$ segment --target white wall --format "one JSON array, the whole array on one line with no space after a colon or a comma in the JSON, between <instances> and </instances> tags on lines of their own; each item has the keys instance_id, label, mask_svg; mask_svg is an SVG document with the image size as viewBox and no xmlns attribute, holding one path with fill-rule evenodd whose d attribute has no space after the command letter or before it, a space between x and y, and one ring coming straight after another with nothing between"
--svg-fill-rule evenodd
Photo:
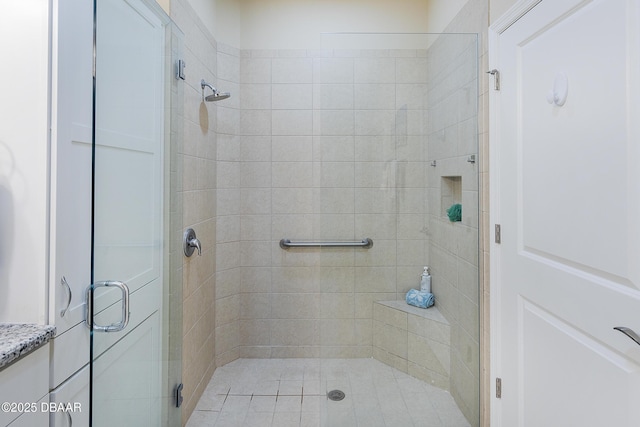
<instances>
[{"instance_id":1,"label":"white wall","mask_svg":"<svg viewBox=\"0 0 640 427\"><path fill-rule=\"evenodd\" d=\"M241 42L241 18L240 13L242 1L234 0L216 0L216 10L215 25L213 34L217 42L240 48ZM193 0L196 1L203 1L201 0Z\"/></svg>"},{"instance_id":2,"label":"white wall","mask_svg":"<svg viewBox=\"0 0 640 427\"><path fill-rule=\"evenodd\" d=\"M427 32L427 3L423 0L349 0L271 0L267 2L263 0L243 0L241 8L242 30L242 40L241 47L245 49L319 49L323 47L320 32Z\"/></svg>"},{"instance_id":3,"label":"white wall","mask_svg":"<svg viewBox=\"0 0 640 427\"><path fill-rule=\"evenodd\" d=\"M48 62L49 2L45 0L24 0L0 3L0 56L3 60L3 65L0 69L0 157L0 322L23 322L46 323L45 311L48 234L47 227L48 207L48 81L49 69Z\"/></svg>"},{"instance_id":4,"label":"white wall","mask_svg":"<svg viewBox=\"0 0 640 427\"><path fill-rule=\"evenodd\" d=\"M326 47L320 34L330 32L361 32L440 33L469 0L283 0L188 0L202 21L218 42L243 49L316 49Z\"/></svg>"},{"instance_id":5,"label":"white wall","mask_svg":"<svg viewBox=\"0 0 640 427\"><path fill-rule=\"evenodd\" d=\"M240 17L240 8L243 0L185 0L218 43L222 43L236 47L240 47L240 36L241 32ZM159 1L170 1L168 0L156 0Z\"/></svg>"},{"instance_id":6,"label":"white wall","mask_svg":"<svg viewBox=\"0 0 640 427\"><path fill-rule=\"evenodd\" d=\"M187 2L193 9L196 13L199 18L211 33L213 35L215 35L214 32L216 21L216 9L218 1L216 0L187 0ZM185 32L189 29L186 28L180 28ZM174 4L177 0L173 0Z\"/></svg>"},{"instance_id":7,"label":"white wall","mask_svg":"<svg viewBox=\"0 0 640 427\"><path fill-rule=\"evenodd\" d=\"M469 0L427 0L427 8L428 12L427 17L427 24L428 32L436 33L440 33L444 31L448 24L452 21L467 2Z\"/></svg>"},{"instance_id":8,"label":"white wall","mask_svg":"<svg viewBox=\"0 0 640 427\"><path fill-rule=\"evenodd\" d=\"M469 0L284 0L187 0L217 42L244 49L317 49L326 47L320 34L330 32L358 32L441 33ZM501 4L516 0L492 0ZM156 0L160 2L170 0Z\"/></svg>"}]
</instances>

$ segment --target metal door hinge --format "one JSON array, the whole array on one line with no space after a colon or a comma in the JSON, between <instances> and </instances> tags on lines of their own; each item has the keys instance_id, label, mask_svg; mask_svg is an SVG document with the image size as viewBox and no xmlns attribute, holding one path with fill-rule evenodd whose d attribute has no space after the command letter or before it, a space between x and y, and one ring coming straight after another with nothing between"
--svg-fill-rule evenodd
<instances>
[{"instance_id":1,"label":"metal door hinge","mask_svg":"<svg viewBox=\"0 0 640 427\"><path fill-rule=\"evenodd\" d=\"M178 79L185 80L186 78L184 69L185 69L186 64L184 60L178 60L176 64L176 79Z\"/></svg>"},{"instance_id":2,"label":"metal door hinge","mask_svg":"<svg viewBox=\"0 0 640 427\"><path fill-rule=\"evenodd\" d=\"M501 242L501 225L499 224L495 224L495 242L496 244L500 244Z\"/></svg>"},{"instance_id":3,"label":"metal door hinge","mask_svg":"<svg viewBox=\"0 0 640 427\"><path fill-rule=\"evenodd\" d=\"M176 386L175 393L175 404L177 408L181 407L184 398L183 397L182 393L183 387L183 383L181 383Z\"/></svg>"},{"instance_id":4,"label":"metal door hinge","mask_svg":"<svg viewBox=\"0 0 640 427\"><path fill-rule=\"evenodd\" d=\"M501 378L496 378L496 398L501 398Z\"/></svg>"},{"instance_id":5,"label":"metal door hinge","mask_svg":"<svg viewBox=\"0 0 640 427\"><path fill-rule=\"evenodd\" d=\"M499 70L495 69L493 69L489 71L486 72L491 75L494 76L494 90L499 91L500 89L500 74Z\"/></svg>"}]
</instances>

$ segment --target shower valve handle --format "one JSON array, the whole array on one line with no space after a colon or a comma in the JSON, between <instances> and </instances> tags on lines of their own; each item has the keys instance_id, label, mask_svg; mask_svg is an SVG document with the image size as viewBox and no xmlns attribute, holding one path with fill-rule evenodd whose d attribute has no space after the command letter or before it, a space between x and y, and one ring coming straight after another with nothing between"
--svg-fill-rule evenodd
<instances>
[{"instance_id":1,"label":"shower valve handle","mask_svg":"<svg viewBox=\"0 0 640 427\"><path fill-rule=\"evenodd\" d=\"M196 237L195 231L191 227L185 231L184 236L183 248L185 256L190 257L193 253L196 248L198 251L198 255L201 256L202 251L200 241Z\"/></svg>"},{"instance_id":2,"label":"shower valve handle","mask_svg":"<svg viewBox=\"0 0 640 427\"><path fill-rule=\"evenodd\" d=\"M188 242L189 246L193 248L196 248L198 252L198 255L201 256L201 246L200 242L196 237Z\"/></svg>"}]
</instances>

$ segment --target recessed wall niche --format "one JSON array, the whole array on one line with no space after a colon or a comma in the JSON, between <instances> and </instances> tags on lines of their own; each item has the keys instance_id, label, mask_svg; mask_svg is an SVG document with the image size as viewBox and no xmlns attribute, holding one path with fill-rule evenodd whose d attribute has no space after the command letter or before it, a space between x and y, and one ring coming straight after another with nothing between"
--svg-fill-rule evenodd
<instances>
[{"instance_id":1,"label":"recessed wall niche","mask_svg":"<svg viewBox=\"0 0 640 427\"><path fill-rule=\"evenodd\" d=\"M443 176L441 179L441 215L447 218L447 210L454 204L462 204L462 176Z\"/></svg>"}]
</instances>

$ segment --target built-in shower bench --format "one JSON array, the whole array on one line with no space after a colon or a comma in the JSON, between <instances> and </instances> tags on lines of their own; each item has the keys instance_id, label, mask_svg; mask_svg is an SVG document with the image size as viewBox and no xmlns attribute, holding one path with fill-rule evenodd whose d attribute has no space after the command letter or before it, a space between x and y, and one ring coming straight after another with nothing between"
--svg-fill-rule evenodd
<instances>
[{"instance_id":1,"label":"built-in shower bench","mask_svg":"<svg viewBox=\"0 0 640 427\"><path fill-rule=\"evenodd\" d=\"M404 301L375 301L373 307L373 357L386 364L427 382L442 389L449 390L450 384L449 378L450 372L450 326L448 322L435 306L425 309L410 306Z\"/></svg>"}]
</instances>

